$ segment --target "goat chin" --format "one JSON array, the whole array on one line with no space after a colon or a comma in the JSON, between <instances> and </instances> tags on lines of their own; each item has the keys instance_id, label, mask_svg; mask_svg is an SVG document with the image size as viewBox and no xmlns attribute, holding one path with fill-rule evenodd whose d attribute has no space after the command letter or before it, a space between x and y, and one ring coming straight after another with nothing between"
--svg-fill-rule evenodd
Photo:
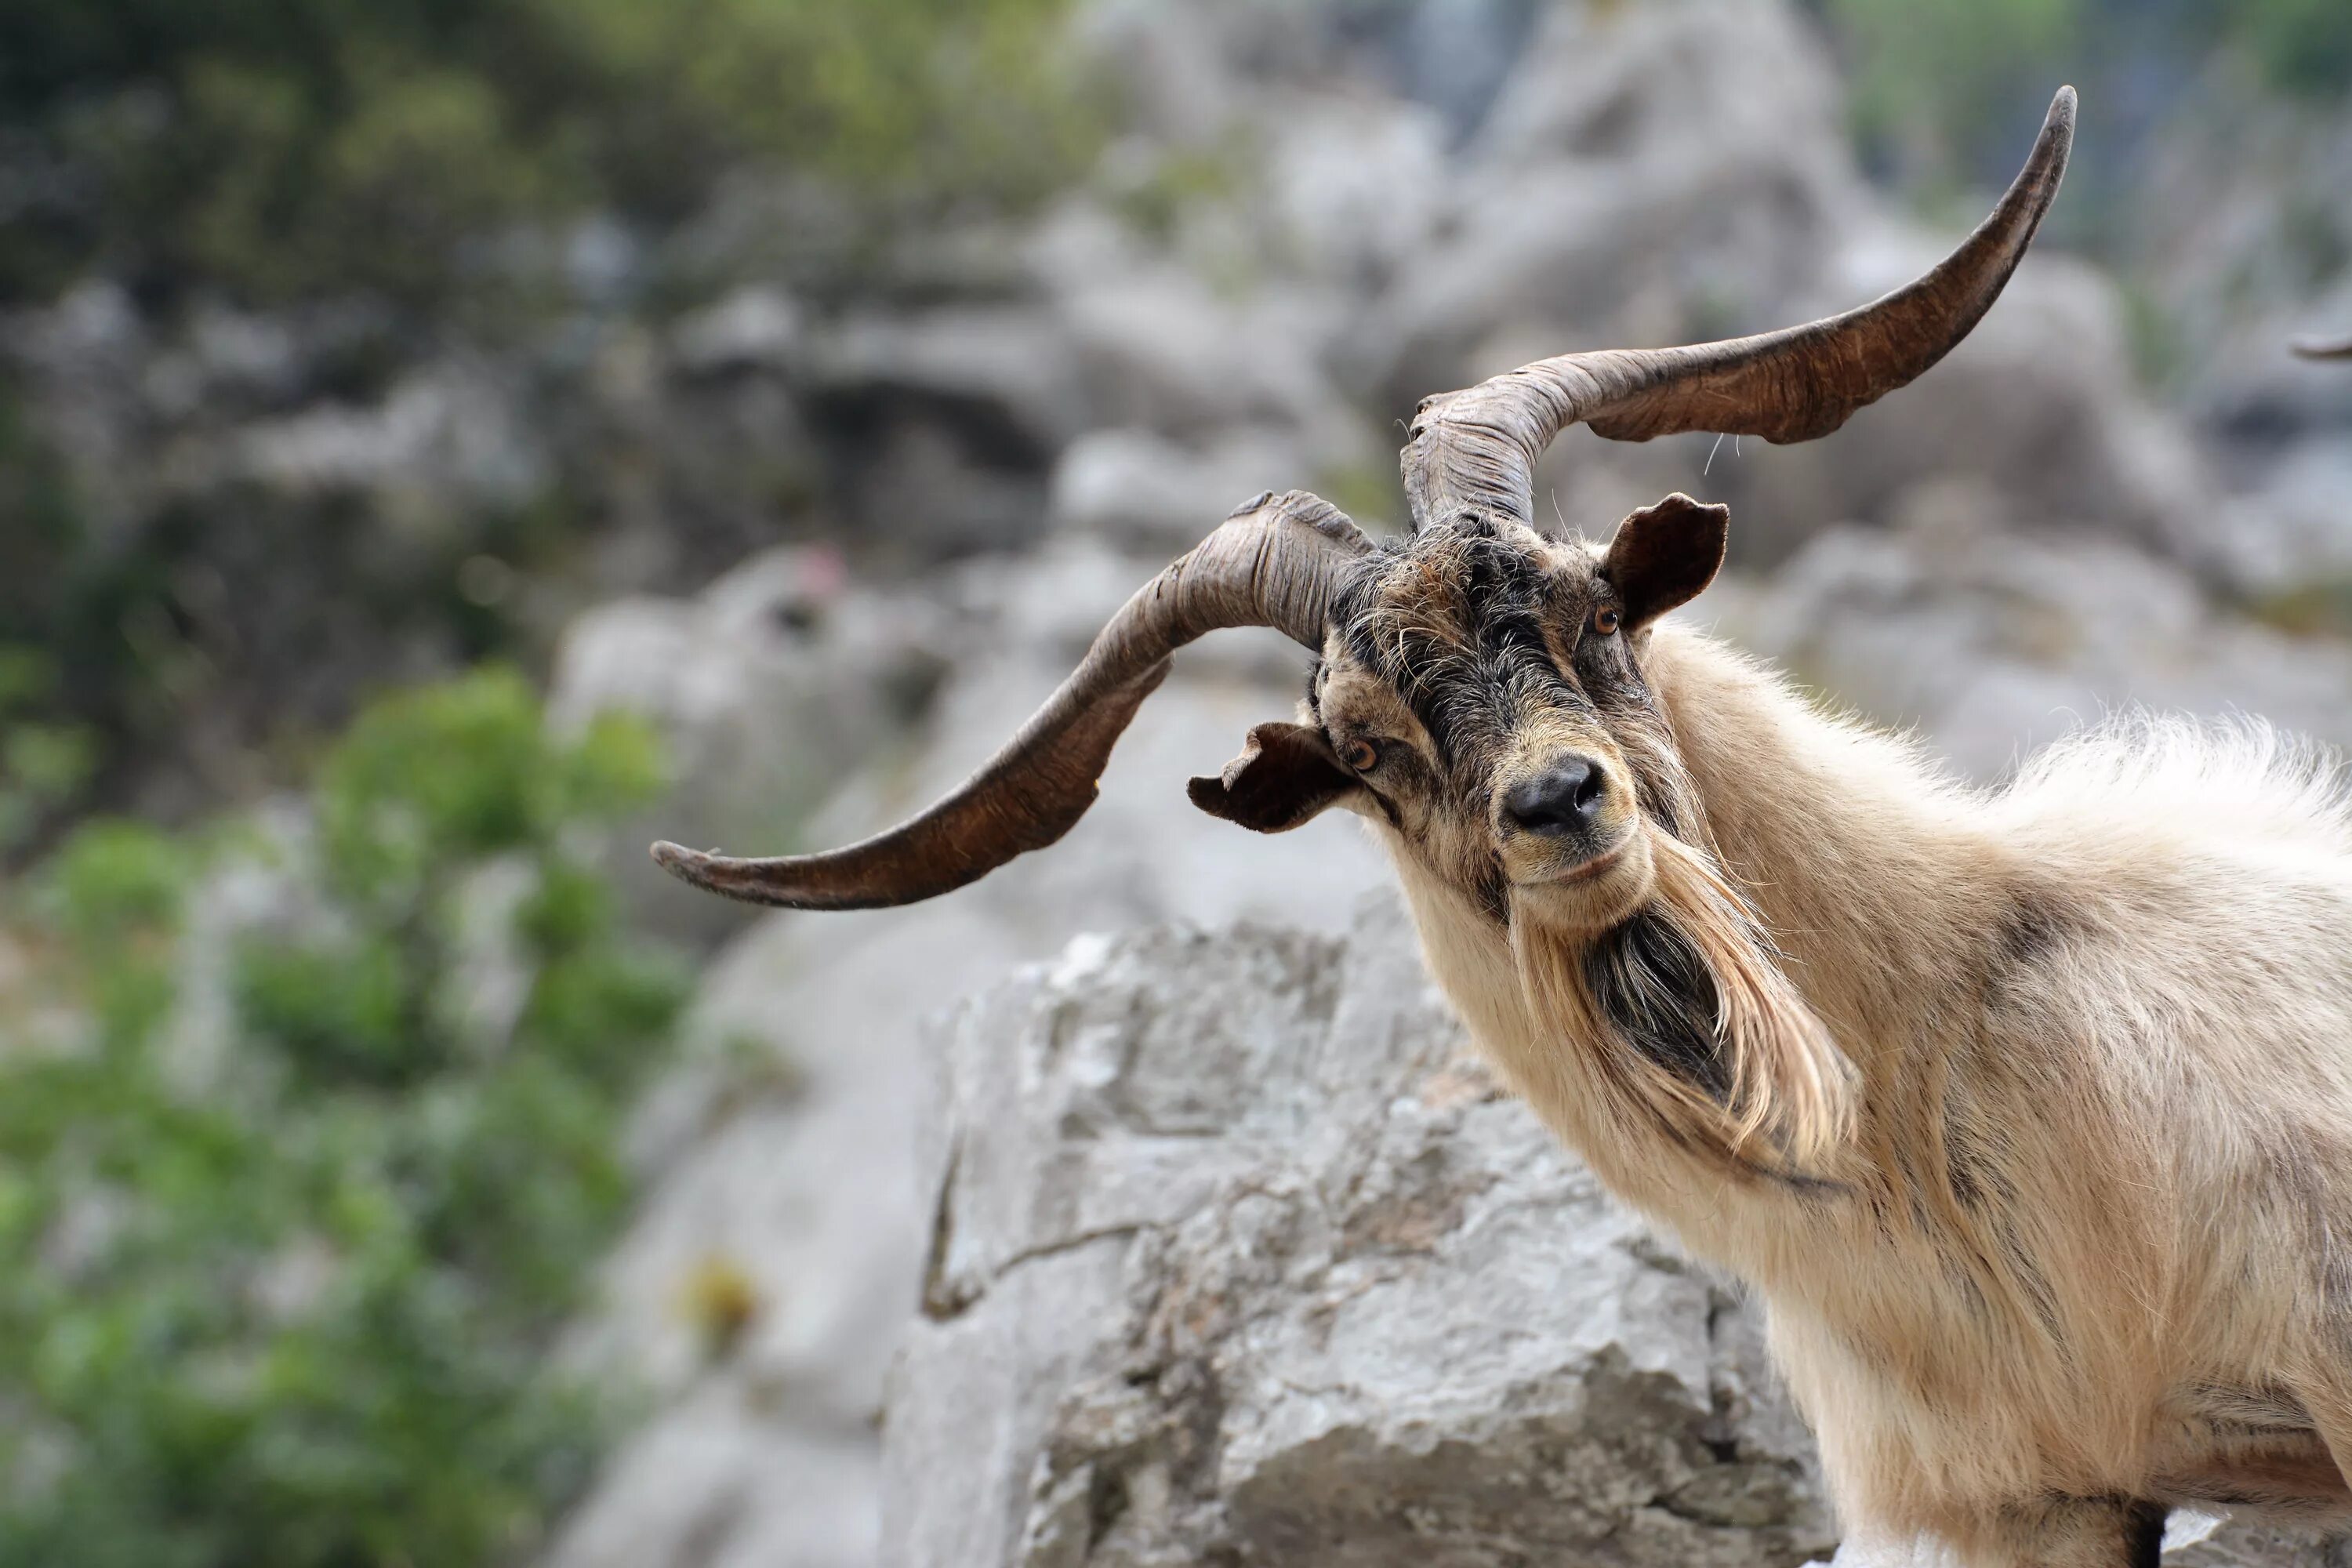
<instances>
[{"instance_id":1,"label":"goat chin","mask_svg":"<svg viewBox=\"0 0 2352 1568\"><path fill-rule=\"evenodd\" d=\"M1511 920L1514 926L1532 924L1562 942L1588 941L1623 923L1650 903L1656 892L1656 869L1650 832L1637 830L1619 848L1608 852L1605 865L1594 871L1573 870L1567 875L1514 884L1511 889Z\"/></svg>"},{"instance_id":2,"label":"goat chin","mask_svg":"<svg viewBox=\"0 0 2352 1568\"><path fill-rule=\"evenodd\" d=\"M1560 1035L1585 1044L1593 1077L1619 1116L1634 1124L1646 1121L1704 1158L1754 1173L1796 1180L1833 1180L1852 1142L1854 1074L1814 1014L1787 978L1747 904L1702 852L1654 828L1640 836L1643 896L1604 925L1591 919L1591 902L1571 903L1568 920L1557 918L1556 897L1515 898L1510 942L1519 981L1533 1013L1561 1024ZM1583 892L1573 884L1540 893Z\"/></svg>"}]
</instances>

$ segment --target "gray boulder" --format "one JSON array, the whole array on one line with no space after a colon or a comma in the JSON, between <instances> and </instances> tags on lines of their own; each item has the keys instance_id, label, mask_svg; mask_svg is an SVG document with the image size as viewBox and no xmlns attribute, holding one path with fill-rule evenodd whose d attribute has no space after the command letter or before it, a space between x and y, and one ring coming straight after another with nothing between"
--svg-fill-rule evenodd
<instances>
[{"instance_id":1,"label":"gray boulder","mask_svg":"<svg viewBox=\"0 0 2352 1568\"><path fill-rule=\"evenodd\" d=\"M1563 5L1541 23L1477 139L1463 151L1434 240L1410 260L1383 296L1370 302L1344 361L1386 408L1402 413L1424 395L1568 347L1689 341L1762 323L1817 273L1840 224L1867 204L1837 124L1838 89L1822 48L1785 8L1727 0L1673 0L1638 6Z\"/></svg>"},{"instance_id":2,"label":"gray boulder","mask_svg":"<svg viewBox=\"0 0 2352 1568\"><path fill-rule=\"evenodd\" d=\"M1765 1373L1753 1316L1719 1283L1660 1246L1486 1073L1423 973L1401 910L1385 896L1364 906L1344 941L1256 929L1083 940L964 1008L935 1038L924 1166L931 1211L921 1308L895 1374L886 1426L884 1562L895 1568L1274 1562L1376 1565L1580 1562L1688 1565L1799 1563L1832 1546L1807 1437Z\"/></svg>"},{"instance_id":3,"label":"gray boulder","mask_svg":"<svg viewBox=\"0 0 2352 1568\"><path fill-rule=\"evenodd\" d=\"M803 310L791 295L771 286L751 285L735 290L678 321L669 332L669 348L674 364L690 374L720 374L744 369L770 369L788 373L799 372L807 331Z\"/></svg>"},{"instance_id":4,"label":"gray boulder","mask_svg":"<svg viewBox=\"0 0 2352 1568\"><path fill-rule=\"evenodd\" d=\"M1199 542L1213 523L1243 499L1264 490L1290 489L1308 465L1299 449L1276 437L1244 427L1219 433L1196 448L1179 444L1147 428L1124 427L1091 432L1067 447L1055 466L1051 484L1050 513L1058 529L1100 537L1139 552L1177 554Z\"/></svg>"},{"instance_id":5,"label":"gray boulder","mask_svg":"<svg viewBox=\"0 0 2352 1568\"><path fill-rule=\"evenodd\" d=\"M1050 310L1028 305L969 304L911 313L858 312L808 334L805 417L823 447L841 507L862 538L914 560L1033 545L1042 531L1045 470L1054 451L1097 420L1086 364L1066 325Z\"/></svg>"}]
</instances>

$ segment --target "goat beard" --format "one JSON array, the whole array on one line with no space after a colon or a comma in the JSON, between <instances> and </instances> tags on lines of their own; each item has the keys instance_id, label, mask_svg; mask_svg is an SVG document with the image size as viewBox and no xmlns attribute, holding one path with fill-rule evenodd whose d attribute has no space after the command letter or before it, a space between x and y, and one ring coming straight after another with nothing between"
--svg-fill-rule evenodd
<instances>
[{"instance_id":1,"label":"goat beard","mask_svg":"<svg viewBox=\"0 0 2352 1568\"><path fill-rule=\"evenodd\" d=\"M1704 852L1654 824L1650 826L1655 874L1652 896L1623 922L1596 935L1557 931L1528 919L1511 921L1512 951L1528 999L1541 1016L1561 1021L1574 1047L1589 1050L1612 1110L1658 1124L1678 1143L1749 1173L1793 1180L1833 1180L1852 1142L1855 1097L1853 1070L1792 984L1748 902Z\"/></svg>"}]
</instances>

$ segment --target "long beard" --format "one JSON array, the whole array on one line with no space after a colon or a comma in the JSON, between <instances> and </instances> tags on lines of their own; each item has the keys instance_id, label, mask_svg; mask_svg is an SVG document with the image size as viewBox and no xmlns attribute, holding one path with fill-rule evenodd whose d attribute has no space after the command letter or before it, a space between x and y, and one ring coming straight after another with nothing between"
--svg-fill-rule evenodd
<instances>
[{"instance_id":1,"label":"long beard","mask_svg":"<svg viewBox=\"0 0 2352 1568\"><path fill-rule=\"evenodd\" d=\"M1528 920L1512 921L1512 945L1521 981L1533 1005L1563 1024L1575 1047L1590 1050L1612 1110L1630 1122L1650 1121L1686 1148L1748 1173L1792 1180L1833 1180L1852 1142L1855 1097L1853 1070L1780 966L1779 957L1745 898L1717 871L1709 858L1667 831L1653 831L1655 886L1651 899L1624 922L1597 936L1552 932Z\"/></svg>"}]
</instances>

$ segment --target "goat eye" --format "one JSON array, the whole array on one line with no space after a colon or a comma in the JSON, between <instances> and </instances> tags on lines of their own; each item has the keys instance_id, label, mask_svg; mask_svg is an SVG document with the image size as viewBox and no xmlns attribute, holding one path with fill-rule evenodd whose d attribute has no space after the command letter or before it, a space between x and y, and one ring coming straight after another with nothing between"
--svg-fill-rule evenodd
<instances>
[{"instance_id":1,"label":"goat eye","mask_svg":"<svg viewBox=\"0 0 2352 1568\"><path fill-rule=\"evenodd\" d=\"M1591 629L1599 636L1607 637L1614 634L1619 630L1620 619L1618 610L1609 605L1604 605L1594 607L1591 619Z\"/></svg>"},{"instance_id":2,"label":"goat eye","mask_svg":"<svg viewBox=\"0 0 2352 1568\"><path fill-rule=\"evenodd\" d=\"M1360 773L1368 773L1377 766L1380 760L1379 746L1368 740L1357 738L1345 742L1339 749L1339 757L1350 769Z\"/></svg>"}]
</instances>

